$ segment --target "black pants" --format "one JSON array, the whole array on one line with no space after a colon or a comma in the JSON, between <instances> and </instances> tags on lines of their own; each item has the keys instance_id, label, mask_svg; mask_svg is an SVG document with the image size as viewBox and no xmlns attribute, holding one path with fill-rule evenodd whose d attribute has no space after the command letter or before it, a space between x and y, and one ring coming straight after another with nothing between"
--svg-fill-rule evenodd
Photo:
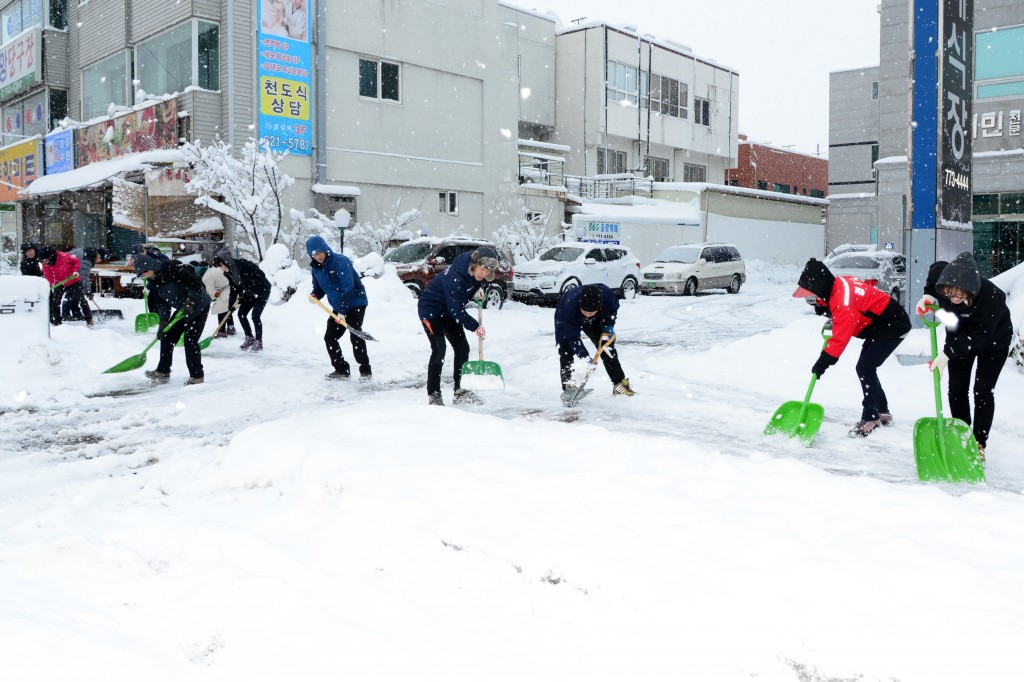
<instances>
[{"instance_id":1,"label":"black pants","mask_svg":"<svg viewBox=\"0 0 1024 682\"><path fill-rule=\"evenodd\" d=\"M86 295L83 284L79 282L71 287L64 287L64 294L62 305L62 318L68 320L87 320L91 318L92 314ZM75 296L74 287L79 288L79 295Z\"/></svg>"},{"instance_id":2,"label":"black pants","mask_svg":"<svg viewBox=\"0 0 1024 682\"><path fill-rule=\"evenodd\" d=\"M601 360L608 375L613 384L617 384L623 381L625 375L618 358L614 340L602 353ZM570 382L572 375L572 369L576 356L572 344L563 343L558 345L561 383L564 385ZM601 329L596 325L585 325L582 330L595 346L595 352L600 343Z\"/></svg>"},{"instance_id":3,"label":"black pants","mask_svg":"<svg viewBox=\"0 0 1024 682\"><path fill-rule=\"evenodd\" d=\"M443 367L446 351L446 341L452 346L454 353L454 366L453 371L454 387L457 391L461 386L462 365L469 359L470 346L462 326L457 322L446 316L441 318L420 319L431 346L431 354L428 363L428 370L427 389L428 395L440 391L441 385L441 372Z\"/></svg>"},{"instance_id":4,"label":"black pants","mask_svg":"<svg viewBox=\"0 0 1024 682\"><path fill-rule=\"evenodd\" d=\"M268 301L269 296L254 297L243 294L239 297L241 302L238 311L239 320L244 332L247 337L254 336L256 340L262 341L262 329L261 315ZM246 316L251 312L252 316L252 328Z\"/></svg>"},{"instance_id":5,"label":"black pants","mask_svg":"<svg viewBox=\"0 0 1024 682\"><path fill-rule=\"evenodd\" d=\"M50 291L49 302L50 323L55 326L61 324L62 318L62 300L65 296L70 301L69 309L81 312L85 320L91 321L92 314L85 297L82 283L80 281L73 284L60 286Z\"/></svg>"},{"instance_id":6,"label":"black pants","mask_svg":"<svg viewBox=\"0 0 1024 682\"><path fill-rule=\"evenodd\" d=\"M904 338L900 338L881 340L865 340L856 367L856 371L861 384L864 397L862 403L862 420L867 421L878 420L881 412L890 412L887 399L877 374L877 370L902 342Z\"/></svg>"},{"instance_id":7,"label":"black pants","mask_svg":"<svg viewBox=\"0 0 1024 682\"><path fill-rule=\"evenodd\" d=\"M987 440L994 417L994 389L1009 352L1008 348L995 353L954 359L950 359L948 365L948 377L949 383L948 394L951 416L972 425L977 443L983 447L987 444ZM972 369L976 358L977 360L973 392L974 402L974 413L973 424L968 394Z\"/></svg>"},{"instance_id":8,"label":"black pants","mask_svg":"<svg viewBox=\"0 0 1024 682\"><path fill-rule=\"evenodd\" d=\"M184 347L186 358L186 364L191 377L200 378L204 377L204 373L199 342L209 314L209 306L206 307L189 319L180 321L168 330L160 343L160 354L159 361L156 371L170 373L173 359L173 353L178 339L184 334Z\"/></svg>"},{"instance_id":9,"label":"black pants","mask_svg":"<svg viewBox=\"0 0 1024 682\"><path fill-rule=\"evenodd\" d=\"M350 365L345 361L340 344L340 340L347 330L344 325L328 320L324 339L332 366L338 372L345 375L350 375ZM367 376L371 373L366 341L353 334L349 334L355 360L359 364L361 376ZM353 307L344 317L346 322L352 329L361 330L363 321L365 316L366 306Z\"/></svg>"}]
</instances>

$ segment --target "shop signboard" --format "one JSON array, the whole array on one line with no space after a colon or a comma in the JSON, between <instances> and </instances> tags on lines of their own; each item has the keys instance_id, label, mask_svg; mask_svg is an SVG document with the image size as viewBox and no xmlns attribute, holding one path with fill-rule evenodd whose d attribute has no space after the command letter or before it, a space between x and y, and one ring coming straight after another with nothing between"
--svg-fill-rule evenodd
<instances>
[{"instance_id":1,"label":"shop signboard","mask_svg":"<svg viewBox=\"0 0 1024 682\"><path fill-rule=\"evenodd\" d=\"M954 229L970 229L972 205L972 142L970 133L973 105L974 20L973 22L973 0L943 0L942 27L943 46L941 68L941 118L939 182L940 219L942 226Z\"/></svg>"},{"instance_id":2,"label":"shop signboard","mask_svg":"<svg viewBox=\"0 0 1024 682\"><path fill-rule=\"evenodd\" d=\"M259 29L257 37L258 98L259 104L259 137L267 142L272 150L297 155L308 156L312 154L311 103L311 50L308 36L309 10L307 0L287 0L283 1L259 0Z\"/></svg>"},{"instance_id":3,"label":"shop signboard","mask_svg":"<svg viewBox=\"0 0 1024 682\"><path fill-rule=\"evenodd\" d=\"M621 243L620 238L620 224L615 222L593 221L586 222L586 230L584 236L581 241L586 242L617 245Z\"/></svg>"},{"instance_id":4,"label":"shop signboard","mask_svg":"<svg viewBox=\"0 0 1024 682\"><path fill-rule=\"evenodd\" d=\"M25 197L19 196L19 189L25 187L39 177L40 165L42 158L42 140L37 137L26 141L0 148L0 202L14 201Z\"/></svg>"},{"instance_id":5,"label":"shop signboard","mask_svg":"<svg viewBox=\"0 0 1024 682\"><path fill-rule=\"evenodd\" d=\"M75 129L75 148L78 167L95 162L107 160L138 152L176 148L178 143L176 101L171 99L136 111L83 128Z\"/></svg>"},{"instance_id":6,"label":"shop signboard","mask_svg":"<svg viewBox=\"0 0 1024 682\"><path fill-rule=\"evenodd\" d=\"M73 145L73 129L68 129L49 134L45 138L44 146L45 152L45 174L49 175L69 171L74 168Z\"/></svg>"},{"instance_id":7,"label":"shop signboard","mask_svg":"<svg viewBox=\"0 0 1024 682\"><path fill-rule=\"evenodd\" d=\"M0 100L6 99L41 82L41 29L37 27L19 35L0 49Z\"/></svg>"}]
</instances>

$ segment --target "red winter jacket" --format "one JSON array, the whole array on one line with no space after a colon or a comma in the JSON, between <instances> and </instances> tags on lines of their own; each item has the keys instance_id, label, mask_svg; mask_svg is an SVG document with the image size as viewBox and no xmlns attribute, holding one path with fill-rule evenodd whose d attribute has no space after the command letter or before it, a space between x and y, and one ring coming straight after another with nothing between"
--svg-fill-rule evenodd
<instances>
[{"instance_id":1,"label":"red winter jacket","mask_svg":"<svg viewBox=\"0 0 1024 682\"><path fill-rule=\"evenodd\" d=\"M836 276L828 304L833 322L832 336L825 349L825 353L838 359L853 337L867 337L866 330L883 315L892 300L889 295L852 276Z\"/></svg>"},{"instance_id":2,"label":"red winter jacket","mask_svg":"<svg viewBox=\"0 0 1024 682\"><path fill-rule=\"evenodd\" d=\"M72 286L80 281L78 274L80 266L80 260L68 253L57 251L57 257L56 264L52 266L44 263L42 267L44 277L49 283L51 287L59 282L65 280L73 274L77 276L73 279L66 282L63 286Z\"/></svg>"}]
</instances>

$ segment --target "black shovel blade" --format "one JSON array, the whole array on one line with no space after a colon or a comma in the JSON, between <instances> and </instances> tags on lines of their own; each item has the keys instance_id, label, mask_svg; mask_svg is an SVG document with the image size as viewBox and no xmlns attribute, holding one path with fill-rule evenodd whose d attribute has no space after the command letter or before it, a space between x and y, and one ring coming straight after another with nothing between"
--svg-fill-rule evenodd
<instances>
[{"instance_id":1,"label":"black shovel blade","mask_svg":"<svg viewBox=\"0 0 1024 682\"><path fill-rule=\"evenodd\" d=\"M120 310L110 309L94 310L93 312L93 316L101 319L124 319L123 312Z\"/></svg>"},{"instance_id":2,"label":"black shovel blade","mask_svg":"<svg viewBox=\"0 0 1024 682\"><path fill-rule=\"evenodd\" d=\"M369 341L379 341L367 332L357 329L353 328L349 326L348 329L350 333L359 338Z\"/></svg>"}]
</instances>

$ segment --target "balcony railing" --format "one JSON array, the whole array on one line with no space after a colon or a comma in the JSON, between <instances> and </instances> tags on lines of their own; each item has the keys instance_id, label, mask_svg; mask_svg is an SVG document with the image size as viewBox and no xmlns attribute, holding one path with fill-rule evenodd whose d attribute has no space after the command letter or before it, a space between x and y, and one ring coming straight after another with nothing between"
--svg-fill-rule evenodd
<instances>
[{"instance_id":1,"label":"balcony railing","mask_svg":"<svg viewBox=\"0 0 1024 682\"><path fill-rule=\"evenodd\" d=\"M639 196L650 197L652 193L653 180L649 178L639 178L628 174L602 175L586 177L565 175L564 179L568 194L576 195L582 198L599 199L609 199L630 196Z\"/></svg>"}]
</instances>

